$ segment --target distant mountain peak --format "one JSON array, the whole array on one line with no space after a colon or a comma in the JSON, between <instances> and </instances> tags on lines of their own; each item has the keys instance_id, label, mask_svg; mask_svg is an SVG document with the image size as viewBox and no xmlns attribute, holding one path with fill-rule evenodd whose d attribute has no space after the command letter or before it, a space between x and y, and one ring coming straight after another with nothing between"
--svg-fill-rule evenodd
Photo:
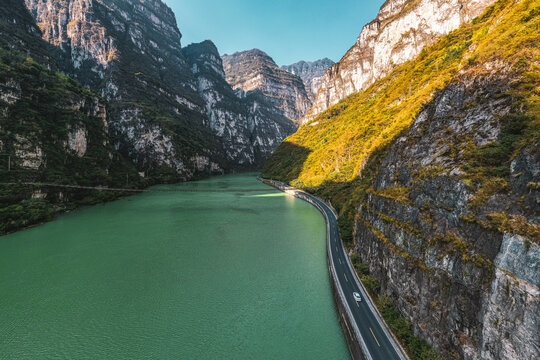
<instances>
[{"instance_id":1,"label":"distant mountain peak","mask_svg":"<svg viewBox=\"0 0 540 360\"><path fill-rule=\"evenodd\" d=\"M310 97L313 101L322 82L323 76L328 68L334 64L334 62L327 58L322 59L311 62L307 61L300 61L294 64L283 66L281 68L291 73L300 77L303 81Z\"/></svg>"},{"instance_id":2,"label":"distant mountain peak","mask_svg":"<svg viewBox=\"0 0 540 360\"><path fill-rule=\"evenodd\" d=\"M280 68L270 56L262 50L257 49L247 50L248 51L237 52L231 55L224 55L222 58L227 81L235 89L239 89L246 93L256 91L260 91L268 100L275 104L276 109L280 109L281 114L290 119L295 120L302 118L305 113L311 106L311 101L301 78Z\"/></svg>"}]
</instances>

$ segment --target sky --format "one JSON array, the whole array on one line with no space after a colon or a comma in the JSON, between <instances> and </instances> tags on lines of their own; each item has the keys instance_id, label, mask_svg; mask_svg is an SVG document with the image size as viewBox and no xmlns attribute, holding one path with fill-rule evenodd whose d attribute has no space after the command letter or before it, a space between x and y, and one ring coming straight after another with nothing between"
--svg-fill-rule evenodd
<instances>
[{"instance_id":1,"label":"sky","mask_svg":"<svg viewBox=\"0 0 540 360\"><path fill-rule=\"evenodd\" d=\"M301 60L312 61L327 57L337 62L355 42L363 26L375 18L384 0L164 0L175 12L179 28L182 34L182 47L194 42L200 42L208 39L213 41L222 55L255 48L265 51L281 66L291 64Z\"/></svg>"}]
</instances>

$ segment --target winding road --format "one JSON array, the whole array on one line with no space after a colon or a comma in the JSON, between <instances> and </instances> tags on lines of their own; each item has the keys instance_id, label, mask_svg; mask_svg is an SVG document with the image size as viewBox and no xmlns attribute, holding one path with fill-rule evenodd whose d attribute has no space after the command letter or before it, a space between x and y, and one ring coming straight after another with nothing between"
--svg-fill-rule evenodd
<instances>
[{"instance_id":1,"label":"winding road","mask_svg":"<svg viewBox=\"0 0 540 360\"><path fill-rule=\"evenodd\" d=\"M403 352L386 327L365 289L360 283L344 247L339 234L336 213L325 203L316 197L275 181L269 181L285 192L307 200L317 206L323 213L327 221L328 244L330 248L329 255L329 262L334 269L340 286L348 306L361 337L361 347L367 360L406 360L407 356ZM361 294L362 301L358 302L352 297L354 292Z\"/></svg>"}]
</instances>

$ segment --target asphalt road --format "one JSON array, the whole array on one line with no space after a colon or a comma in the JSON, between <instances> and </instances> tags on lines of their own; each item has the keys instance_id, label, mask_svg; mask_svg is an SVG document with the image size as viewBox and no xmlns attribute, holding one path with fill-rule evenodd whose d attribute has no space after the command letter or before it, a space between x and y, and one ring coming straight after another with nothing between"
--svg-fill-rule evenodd
<instances>
[{"instance_id":1,"label":"asphalt road","mask_svg":"<svg viewBox=\"0 0 540 360\"><path fill-rule=\"evenodd\" d=\"M389 339L392 336L383 330L383 325L377 320L378 316L368 304L365 291L359 285L347 261L345 249L340 238L336 219L335 215L328 205L317 198L305 193L304 194L318 204L326 214L329 222L329 229L331 249L331 258L338 277L339 282L365 344L369 353L365 355L369 359L382 360L405 359L400 350L396 349L393 340ZM353 292L358 292L362 298L362 302L356 302L353 297Z\"/></svg>"}]
</instances>

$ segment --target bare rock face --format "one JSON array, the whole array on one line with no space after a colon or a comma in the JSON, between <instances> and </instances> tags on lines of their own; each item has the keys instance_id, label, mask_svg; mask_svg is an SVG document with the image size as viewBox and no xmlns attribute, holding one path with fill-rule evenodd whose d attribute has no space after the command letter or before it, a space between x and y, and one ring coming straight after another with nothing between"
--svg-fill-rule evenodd
<instances>
[{"instance_id":1,"label":"bare rock face","mask_svg":"<svg viewBox=\"0 0 540 360\"><path fill-rule=\"evenodd\" d=\"M330 67L324 76L318 93L313 103L303 122L309 121L325 110L353 93L366 89L375 81L387 75L392 69L401 64L416 57L424 47L434 43L438 38L456 29L462 24L480 15L485 8L495 2L494 0L388 0L382 6L378 15L375 19L364 27L357 41L339 62Z\"/></svg>"},{"instance_id":2,"label":"bare rock face","mask_svg":"<svg viewBox=\"0 0 540 360\"><path fill-rule=\"evenodd\" d=\"M197 44L192 44L182 50L190 65L192 71L197 78L197 87L200 95L205 101L208 118L208 125L222 141L227 158L230 162L241 168L259 168L270 154L284 138L291 134L295 129L294 123L267 105L264 97L259 94L253 93L248 96L238 97L226 80L222 60L216 47L210 40Z\"/></svg>"},{"instance_id":3,"label":"bare rock face","mask_svg":"<svg viewBox=\"0 0 540 360\"><path fill-rule=\"evenodd\" d=\"M335 63L331 60L327 58L312 62L301 61L291 65L282 66L281 68L291 73L300 77L304 83L308 95L312 101L314 100L322 81L324 75L328 68Z\"/></svg>"},{"instance_id":4,"label":"bare rock face","mask_svg":"<svg viewBox=\"0 0 540 360\"><path fill-rule=\"evenodd\" d=\"M160 172L162 168L167 168L181 178L188 179L200 173L212 173L216 168L220 173L226 165L219 140L206 125L206 114L204 101L197 92L197 81L182 53L181 38L173 12L160 0L133 1L125 0L26 0L26 5L34 17L43 34L43 38L59 50L58 61L63 71L87 86L97 91L109 101L110 107L109 118L110 132L116 147L134 161L139 170L148 174ZM194 158L207 158L208 167L201 170L201 162L190 160Z\"/></svg>"},{"instance_id":5,"label":"bare rock face","mask_svg":"<svg viewBox=\"0 0 540 360\"><path fill-rule=\"evenodd\" d=\"M208 40L202 43L188 45L183 51L197 79L197 90L205 102L205 107L208 118L208 125L222 140L228 160L240 166L249 167L255 163L255 158L244 104L236 95L225 79L221 58L217 49L213 43Z\"/></svg>"},{"instance_id":6,"label":"bare rock face","mask_svg":"<svg viewBox=\"0 0 540 360\"><path fill-rule=\"evenodd\" d=\"M110 134L117 148L132 160L140 171L148 175L158 175L166 168L180 179L189 179L201 174L220 173L230 168L257 168L282 140L295 130L285 116L300 118L310 105L301 80L277 68L276 76L284 78L286 82L273 84L281 87L281 99L272 91L272 97L265 97L265 111L251 110L245 99L239 99L226 82L221 58L214 45L208 42L182 49L181 38L173 12L160 0L25 0L27 6L40 28L44 39L56 49L58 63L63 71L104 96L109 101L109 124Z\"/></svg>"},{"instance_id":7,"label":"bare rock face","mask_svg":"<svg viewBox=\"0 0 540 360\"><path fill-rule=\"evenodd\" d=\"M301 78L279 68L270 56L257 49L236 53L232 55L225 55L222 57L227 81L234 89L247 93L258 91L263 95L269 105L279 110L280 114L294 121L299 120L311 106L311 101L306 90Z\"/></svg>"},{"instance_id":8,"label":"bare rock face","mask_svg":"<svg viewBox=\"0 0 540 360\"><path fill-rule=\"evenodd\" d=\"M533 185L540 181L540 153L538 144L524 148L511 164L510 182L502 185L504 190L478 198L475 189L469 186L462 176L470 163L464 150L468 146L481 146L497 140L502 133L520 122L510 96L500 96L507 92L513 79L506 68L491 63L485 66L460 73L419 115L410 130L391 147L379 168L372 191L358 209L355 236L356 250L369 265L371 272L381 279L381 289L412 322L415 333L445 354L469 360L492 359L537 359L540 355L538 328L540 321L540 261L538 204L539 192ZM521 224L510 229L501 228L501 223ZM406 195L405 199L390 195L399 191Z\"/></svg>"}]
</instances>

